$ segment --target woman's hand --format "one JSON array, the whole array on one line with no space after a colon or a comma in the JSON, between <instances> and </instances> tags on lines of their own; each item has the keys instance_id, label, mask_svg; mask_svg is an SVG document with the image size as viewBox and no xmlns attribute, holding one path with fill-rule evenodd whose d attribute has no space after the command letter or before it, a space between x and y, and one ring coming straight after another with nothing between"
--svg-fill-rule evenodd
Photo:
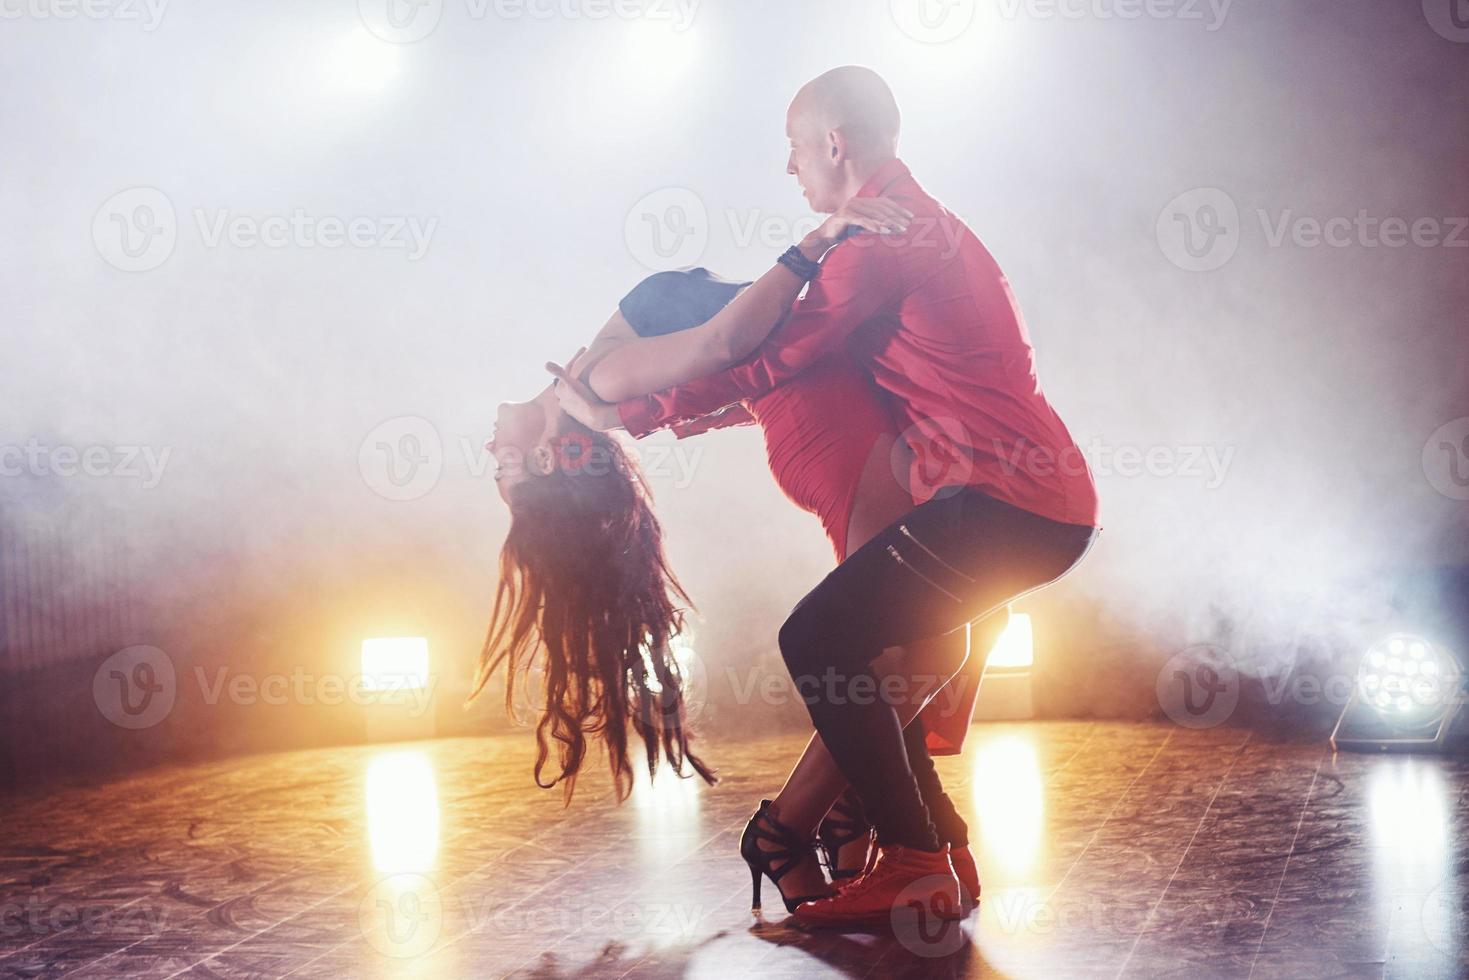
<instances>
[{"instance_id":1,"label":"woman's hand","mask_svg":"<svg viewBox=\"0 0 1469 980\"><path fill-rule=\"evenodd\" d=\"M851 199L806 237L799 246L804 254L815 262L827 251L855 229L881 234L901 234L907 230L914 216L912 212L891 199L882 197L858 198Z\"/></svg>"},{"instance_id":2,"label":"woman's hand","mask_svg":"<svg viewBox=\"0 0 1469 980\"><path fill-rule=\"evenodd\" d=\"M555 383L557 399L563 411L583 424L596 431L606 431L621 427L622 422L616 405L601 400L590 387L576 379L574 371L577 363L587 350L583 346L564 367L548 361L545 368L557 379Z\"/></svg>"}]
</instances>

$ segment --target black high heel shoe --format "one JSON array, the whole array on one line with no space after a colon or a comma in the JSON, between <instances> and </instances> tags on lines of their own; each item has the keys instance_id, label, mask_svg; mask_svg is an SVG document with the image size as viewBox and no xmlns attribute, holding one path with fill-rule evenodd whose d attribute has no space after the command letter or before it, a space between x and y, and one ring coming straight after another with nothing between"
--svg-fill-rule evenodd
<instances>
[{"instance_id":1,"label":"black high heel shoe","mask_svg":"<svg viewBox=\"0 0 1469 980\"><path fill-rule=\"evenodd\" d=\"M768 811L772 801L767 799L761 801L760 809L748 821L740 842L740 852L751 872L752 884L752 911L761 911L762 876L769 877L779 892L781 879L807 856L814 854L812 841L804 839L797 833L778 821ZM793 913L799 904L828 897L829 893L788 898L782 891L781 896L787 912ZM760 847L761 840L778 846L772 848Z\"/></svg>"},{"instance_id":2,"label":"black high heel shoe","mask_svg":"<svg viewBox=\"0 0 1469 980\"><path fill-rule=\"evenodd\" d=\"M868 864L872 849L872 828L863 815L859 803L854 807L849 802L849 794L843 794L833 806L818 828L817 842L823 854L828 874L834 883L854 879L864 873L862 868L843 869L839 865L841 849L846 846L866 839L868 847L863 862L864 867Z\"/></svg>"}]
</instances>

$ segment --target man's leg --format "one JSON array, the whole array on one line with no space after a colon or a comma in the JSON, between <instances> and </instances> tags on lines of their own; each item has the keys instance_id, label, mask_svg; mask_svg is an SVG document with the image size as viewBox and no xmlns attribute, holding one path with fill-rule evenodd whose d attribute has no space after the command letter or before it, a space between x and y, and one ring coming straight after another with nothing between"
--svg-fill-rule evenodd
<instances>
[{"instance_id":1,"label":"man's leg","mask_svg":"<svg viewBox=\"0 0 1469 980\"><path fill-rule=\"evenodd\" d=\"M967 628L917 645L913 649L888 650L871 666L880 683L889 676L902 680L890 682L901 693L891 699L902 724L909 724L948 681L964 666L970 650ZM860 804L849 790L849 784L818 735L813 736L771 805L772 816L805 838L814 836L820 823L844 793L853 801L854 812L860 812ZM815 894L825 883L815 866L794 869L791 873L791 890L798 894ZM859 857L850 863L858 849L850 846L849 863L841 867L859 871L864 861Z\"/></svg>"},{"instance_id":2,"label":"man's leg","mask_svg":"<svg viewBox=\"0 0 1469 980\"><path fill-rule=\"evenodd\" d=\"M921 717L914 717L904 729L904 742L909 764L940 844L947 844L952 848L968 847L968 827L944 789L927 746L927 729ZM847 813L855 814L858 826L868 825L860 800L849 786L834 805ZM836 866L845 871L859 871L865 863L865 850L855 846L843 849Z\"/></svg>"},{"instance_id":3,"label":"man's leg","mask_svg":"<svg viewBox=\"0 0 1469 980\"><path fill-rule=\"evenodd\" d=\"M955 848L968 845L968 827L944 789L926 743L927 730L921 718L916 718L904 729L904 738L909 764L913 772L939 841Z\"/></svg>"},{"instance_id":4,"label":"man's leg","mask_svg":"<svg viewBox=\"0 0 1469 980\"><path fill-rule=\"evenodd\" d=\"M880 842L928 851L938 850L939 842L907 753L900 717L879 689L870 665L886 647L909 645L950 631L1061 575L1083 555L1093 536L1091 529L1058 524L970 491L925 503L851 555L797 606L780 631L780 648L825 745L857 793L878 830Z\"/></svg>"}]
</instances>

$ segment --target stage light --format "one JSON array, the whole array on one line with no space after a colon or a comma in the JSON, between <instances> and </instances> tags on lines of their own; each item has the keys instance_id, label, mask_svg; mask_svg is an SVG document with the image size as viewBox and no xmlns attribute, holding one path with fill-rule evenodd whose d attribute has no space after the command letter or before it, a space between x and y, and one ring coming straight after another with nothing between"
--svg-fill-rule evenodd
<instances>
[{"instance_id":1,"label":"stage light","mask_svg":"<svg viewBox=\"0 0 1469 980\"><path fill-rule=\"evenodd\" d=\"M1424 748L1441 746L1461 703L1462 669L1453 654L1429 638L1410 632L1395 632L1384 637L1367 649L1360 662L1352 697L1344 709L1331 738L1333 747L1362 748Z\"/></svg>"},{"instance_id":2,"label":"stage light","mask_svg":"<svg viewBox=\"0 0 1469 980\"><path fill-rule=\"evenodd\" d=\"M975 721L1020 720L1034 717L1032 670L1034 664L1034 640L1032 619L1028 614L1006 612L995 615L1004 618L989 618L973 625L971 634L972 654L984 648L987 637L994 637L983 660L983 669L978 681L980 689L973 716Z\"/></svg>"},{"instance_id":3,"label":"stage light","mask_svg":"<svg viewBox=\"0 0 1469 980\"><path fill-rule=\"evenodd\" d=\"M699 36L695 31L676 29L675 25L659 21L636 21L624 25L618 81L639 91L647 91L658 86L677 84L698 63L701 47Z\"/></svg>"},{"instance_id":4,"label":"stage light","mask_svg":"<svg viewBox=\"0 0 1469 980\"><path fill-rule=\"evenodd\" d=\"M673 662L678 669L680 676L687 681L691 676L691 670L697 660L697 655L693 649L686 645L675 645L671 650ZM648 648L642 647L641 652L646 674L646 683L649 690L656 694L662 692L662 687L655 674L652 660Z\"/></svg>"},{"instance_id":5,"label":"stage light","mask_svg":"<svg viewBox=\"0 0 1469 980\"><path fill-rule=\"evenodd\" d=\"M361 667L364 688L368 691L396 692L426 689L429 683L429 656L427 639L422 637L399 637L395 638L376 638L363 640L361 652Z\"/></svg>"},{"instance_id":6,"label":"stage light","mask_svg":"<svg viewBox=\"0 0 1469 980\"><path fill-rule=\"evenodd\" d=\"M1034 666L1033 632L1031 617L1024 613L1011 615L1008 624L989 653L987 664L990 669L1028 669Z\"/></svg>"},{"instance_id":7,"label":"stage light","mask_svg":"<svg viewBox=\"0 0 1469 980\"><path fill-rule=\"evenodd\" d=\"M379 41L364 30L356 30L326 43L321 53L320 75L323 86L333 94L349 96L368 96L380 94L399 73L399 51L396 46Z\"/></svg>"},{"instance_id":8,"label":"stage light","mask_svg":"<svg viewBox=\"0 0 1469 980\"><path fill-rule=\"evenodd\" d=\"M369 841L373 865L377 871L390 874L430 871L434 866L439 845L440 815L435 777L431 762L423 752L406 751L377 755L369 764L366 777L366 800Z\"/></svg>"},{"instance_id":9,"label":"stage light","mask_svg":"<svg viewBox=\"0 0 1469 980\"><path fill-rule=\"evenodd\" d=\"M1395 634L1380 641L1370 649L1360 665L1358 675L1358 693L1361 699L1378 711L1386 723L1399 730L1414 730L1436 722L1447 708L1447 694L1458 674L1457 666L1449 655L1421 637L1410 634Z\"/></svg>"}]
</instances>

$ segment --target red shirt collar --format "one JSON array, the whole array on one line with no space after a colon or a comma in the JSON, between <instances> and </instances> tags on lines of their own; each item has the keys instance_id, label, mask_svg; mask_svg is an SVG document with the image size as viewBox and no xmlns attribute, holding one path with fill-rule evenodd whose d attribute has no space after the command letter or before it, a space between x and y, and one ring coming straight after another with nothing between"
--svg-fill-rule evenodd
<instances>
[{"instance_id":1,"label":"red shirt collar","mask_svg":"<svg viewBox=\"0 0 1469 980\"><path fill-rule=\"evenodd\" d=\"M889 190L891 185L904 178L911 176L911 171L900 159L894 158L881 166L870 178L854 196L859 197L877 197Z\"/></svg>"}]
</instances>

